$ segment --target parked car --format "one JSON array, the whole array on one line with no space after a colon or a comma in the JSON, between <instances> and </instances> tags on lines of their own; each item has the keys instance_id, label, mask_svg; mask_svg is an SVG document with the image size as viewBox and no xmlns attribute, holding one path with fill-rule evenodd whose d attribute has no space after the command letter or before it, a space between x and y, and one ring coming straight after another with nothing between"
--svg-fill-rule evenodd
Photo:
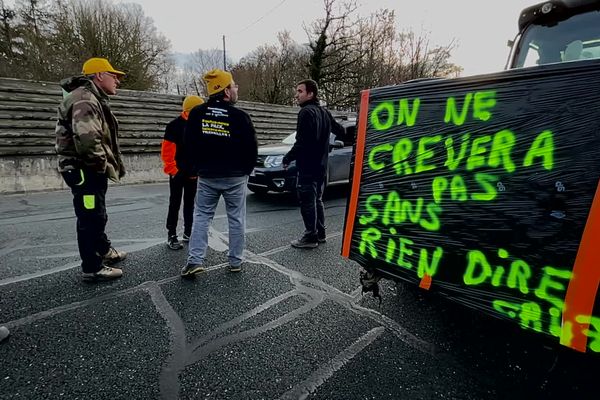
<instances>
[{"instance_id":1,"label":"parked car","mask_svg":"<svg viewBox=\"0 0 600 400\"><path fill-rule=\"evenodd\" d=\"M249 178L248 187L254 193L281 192L296 191L297 171L295 162L291 163L287 170L283 169L282 164L283 158L295 143L295 132L284 138L281 143L259 146L256 165ZM330 151L326 181L325 186L348 183L349 181L350 166L355 138L356 120L346 120L339 122L345 129L342 137L337 137L331 132L330 137Z\"/></svg>"}]
</instances>

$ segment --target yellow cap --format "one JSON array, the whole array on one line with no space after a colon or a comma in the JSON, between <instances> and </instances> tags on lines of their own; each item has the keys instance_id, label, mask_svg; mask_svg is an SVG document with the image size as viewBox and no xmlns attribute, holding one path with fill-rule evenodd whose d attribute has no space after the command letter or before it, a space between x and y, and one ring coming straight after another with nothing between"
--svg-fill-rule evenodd
<instances>
[{"instance_id":1,"label":"yellow cap","mask_svg":"<svg viewBox=\"0 0 600 400\"><path fill-rule=\"evenodd\" d=\"M91 75L97 73L105 72L109 72L117 75L124 76L125 74L124 72L120 71L114 69L107 59L103 58L90 58L83 64L82 73L85 75Z\"/></svg>"},{"instance_id":2,"label":"yellow cap","mask_svg":"<svg viewBox=\"0 0 600 400\"><path fill-rule=\"evenodd\" d=\"M232 73L218 69L214 69L208 72L202 77L206 83L209 96L218 93L222 91L233 82Z\"/></svg>"},{"instance_id":3,"label":"yellow cap","mask_svg":"<svg viewBox=\"0 0 600 400\"><path fill-rule=\"evenodd\" d=\"M184 112L188 112L193 108L198 105L204 104L204 100L198 96L194 95L189 95L187 96L186 96L183 102L183 110Z\"/></svg>"}]
</instances>

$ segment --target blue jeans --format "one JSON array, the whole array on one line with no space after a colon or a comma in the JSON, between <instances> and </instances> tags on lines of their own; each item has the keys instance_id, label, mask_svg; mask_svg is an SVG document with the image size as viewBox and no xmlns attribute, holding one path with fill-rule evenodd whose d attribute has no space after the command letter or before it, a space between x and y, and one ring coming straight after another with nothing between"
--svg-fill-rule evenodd
<instances>
[{"instance_id":1,"label":"blue jeans","mask_svg":"<svg viewBox=\"0 0 600 400\"><path fill-rule=\"evenodd\" d=\"M229 227L229 251L228 258L231 266L241 266L245 238L246 206L246 191L248 176L241 177L207 178L198 177L194 215L188 253L188 264L203 264L208 244L208 231L221 195L225 201L227 215Z\"/></svg>"}]
</instances>

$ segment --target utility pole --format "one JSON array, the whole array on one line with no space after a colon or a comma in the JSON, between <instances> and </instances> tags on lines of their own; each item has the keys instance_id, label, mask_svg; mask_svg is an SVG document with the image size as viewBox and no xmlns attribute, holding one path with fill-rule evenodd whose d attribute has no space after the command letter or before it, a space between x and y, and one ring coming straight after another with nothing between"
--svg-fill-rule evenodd
<instances>
[{"instance_id":1,"label":"utility pole","mask_svg":"<svg viewBox=\"0 0 600 400\"><path fill-rule=\"evenodd\" d=\"M223 46L223 70L227 70L226 59L226 48L225 35L222 36Z\"/></svg>"}]
</instances>

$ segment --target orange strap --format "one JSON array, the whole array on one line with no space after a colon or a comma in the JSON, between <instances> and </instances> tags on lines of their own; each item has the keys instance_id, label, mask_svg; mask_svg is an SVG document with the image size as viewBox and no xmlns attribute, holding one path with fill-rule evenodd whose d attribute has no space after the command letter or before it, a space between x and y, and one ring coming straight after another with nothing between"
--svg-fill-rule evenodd
<instances>
[{"instance_id":1,"label":"orange strap","mask_svg":"<svg viewBox=\"0 0 600 400\"><path fill-rule=\"evenodd\" d=\"M432 277L431 275L425 274L422 278L420 282L419 287L425 290L429 290L431 286L432 282Z\"/></svg>"},{"instance_id":2,"label":"orange strap","mask_svg":"<svg viewBox=\"0 0 600 400\"><path fill-rule=\"evenodd\" d=\"M366 140L367 122L370 90L365 90L361 92L361 101L357 136L356 151L354 161L354 165L352 186L346 221L346 225L342 247L342 256L348 258L350 253L351 239L354 228L354 222L356 217L362 172Z\"/></svg>"},{"instance_id":3,"label":"orange strap","mask_svg":"<svg viewBox=\"0 0 600 400\"><path fill-rule=\"evenodd\" d=\"M581 323L576 320L578 316L588 317L592 315L599 283L600 283L600 252L598 246L600 235L600 181L599 181L580 244L572 272L572 276L567 289L562 317L562 323L561 344L581 352L586 352L587 340L584 330L589 329L589 323Z\"/></svg>"}]
</instances>

